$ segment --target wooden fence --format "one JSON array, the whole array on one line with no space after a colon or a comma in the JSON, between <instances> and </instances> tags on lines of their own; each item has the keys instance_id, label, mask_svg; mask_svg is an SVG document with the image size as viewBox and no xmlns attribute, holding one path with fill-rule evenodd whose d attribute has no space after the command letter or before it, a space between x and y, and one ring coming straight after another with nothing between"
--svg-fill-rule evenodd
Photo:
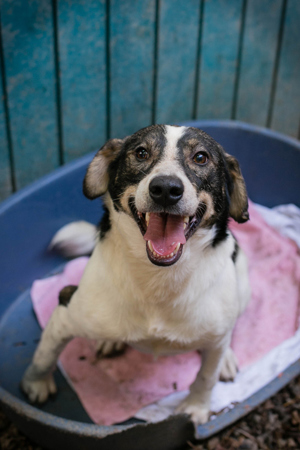
<instances>
[{"instance_id":1,"label":"wooden fence","mask_svg":"<svg viewBox=\"0 0 300 450\"><path fill-rule=\"evenodd\" d=\"M268 127L299 138L300 102L300 0L1 0L1 77L2 101L0 105L0 195L2 199L58 166L97 148L109 137L122 137L152 123L173 123L190 119L236 119Z\"/></svg>"}]
</instances>

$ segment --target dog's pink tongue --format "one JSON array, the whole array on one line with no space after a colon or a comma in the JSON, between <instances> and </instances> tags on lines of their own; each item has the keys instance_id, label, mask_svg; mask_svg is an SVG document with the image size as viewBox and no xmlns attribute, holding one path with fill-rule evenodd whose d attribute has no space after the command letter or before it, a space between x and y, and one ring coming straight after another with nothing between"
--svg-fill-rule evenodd
<instances>
[{"instance_id":1,"label":"dog's pink tongue","mask_svg":"<svg viewBox=\"0 0 300 450\"><path fill-rule=\"evenodd\" d=\"M179 242L183 244L186 242L184 231L184 226L183 217L178 215L164 214L159 214L151 213L147 230L144 236L144 239L152 242L153 249L156 253L162 256L166 256L173 252Z\"/></svg>"}]
</instances>

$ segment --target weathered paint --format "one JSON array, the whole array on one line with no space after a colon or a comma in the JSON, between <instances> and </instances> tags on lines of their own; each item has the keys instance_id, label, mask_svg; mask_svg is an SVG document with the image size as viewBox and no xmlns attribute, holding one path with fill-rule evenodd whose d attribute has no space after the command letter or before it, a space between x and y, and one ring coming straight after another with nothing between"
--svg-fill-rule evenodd
<instances>
[{"instance_id":1,"label":"weathered paint","mask_svg":"<svg viewBox=\"0 0 300 450\"><path fill-rule=\"evenodd\" d=\"M106 139L106 19L105 0L79 0L75 2L71 1L59 1L57 13L58 23L59 53L61 97L61 107L63 150L64 161L67 162L102 146Z\"/></svg>"},{"instance_id":2,"label":"weathered paint","mask_svg":"<svg viewBox=\"0 0 300 450\"><path fill-rule=\"evenodd\" d=\"M197 48L199 29L199 15L201 2L198 0L161 0L160 5L159 18L158 65L155 119L156 123L172 123L192 118L197 57Z\"/></svg>"},{"instance_id":3,"label":"weathered paint","mask_svg":"<svg viewBox=\"0 0 300 450\"><path fill-rule=\"evenodd\" d=\"M273 71L276 56L277 42L283 0L251 0L247 2L247 7L240 76L236 117L237 120L241 120L263 126L266 126L271 91Z\"/></svg>"},{"instance_id":4,"label":"weathered paint","mask_svg":"<svg viewBox=\"0 0 300 450\"><path fill-rule=\"evenodd\" d=\"M231 115L238 54L238 49L241 21L242 8L243 2L229 2L226 0L206 0L204 8L201 54L199 86L199 96L197 104L197 118L204 119L230 119Z\"/></svg>"},{"instance_id":5,"label":"weathered paint","mask_svg":"<svg viewBox=\"0 0 300 450\"><path fill-rule=\"evenodd\" d=\"M58 153L57 124L57 118L55 90L55 75L53 45L52 7L51 0L33 0L29 1L15 0L4 0L2 4L2 27L8 100L15 166L16 187L20 188L58 166L59 162Z\"/></svg>"},{"instance_id":6,"label":"weathered paint","mask_svg":"<svg viewBox=\"0 0 300 450\"><path fill-rule=\"evenodd\" d=\"M0 99L1 97L0 106L0 201L4 199L9 196L12 192L11 173L8 144L6 128L7 127L4 109L4 104L3 84L3 75L0 70Z\"/></svg>"},{"instance_id":7,"label":"weathered paint","mask_svg":"<svg viewBox=\"0 0 300 450\"><path fill-rule=\"evenodd\" d=\"M110 84L110 125L112 137L123 137L151 123L153 88L153 66L155 23L155 0L134 0L128 1L110 0L110 69L111 73Z\"/></svg>"},{"instance_id":8,"label":"weathered paint","mask_svg":"<svg viewBox=\"0 0 300 450\"><path fill-rule=\"evenodd\" d=\"M1 0L3 55L11 136L11 150L14 160L13 172L17 190L63 163L99 147L109 137L123 137L154 121L172 123L193 118L230 118L232 110L234 118L268 126L293 136L298 136L300 116L300 43L300 0L133 0L129 1L107 0L30 0ZM10 163L7 142L7 129L3 113L5 106L3 99L0 108L0 141L1 185L2 199L11 192Z\"/></svg>"},{"instance_id":9,"label":"weathered paint","mask_svg":"<svg viewBox=\"0 0 300 450\"><path fill-rule=\"evenodd\" d=\"M271 127L276 130L299 138L300 128L300 4L299 0L289 0L287 4L287 8L284 27L284 30L279 68L276 86L275 100L273 110Z\"/></svg>"}]
</instances>

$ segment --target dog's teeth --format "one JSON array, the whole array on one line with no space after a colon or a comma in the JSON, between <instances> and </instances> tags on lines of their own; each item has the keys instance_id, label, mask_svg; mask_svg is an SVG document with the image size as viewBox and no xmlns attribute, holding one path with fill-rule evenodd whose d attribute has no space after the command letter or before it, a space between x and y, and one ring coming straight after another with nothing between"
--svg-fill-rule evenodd
<instances>
[{"instance_id":1,"label":"dog's teeth","mask_svg":"<svg viewBox=\"0 0 300 450\"><path fill-rule=\"evenodd\" d=\"M180 247L180 241L177 245L173 252L167 255L160 255L155 252L152 245L151 241L149 240L147 243L148 247L153 255L154 256L159 259L165 259L172 258L178 251Z\"/></svg>"},{"instance_id":2,"label":"dog's teeth","mask_svg":"<svg viewBox=\"0 0 300 450\"><path fill-rule=\"evenodd\" d=\"M184 221L184 229L186 229L187 225L186 221L185 223Z\"/></svg>"},{"instance_id":3,"label":"dog's teeth","mask_svg":"<svg viewBox=\"0 0 300 450\"><path fill-rule=\"evenodd\" d=\"M154 252L152 244L150 240L148 241L146 242L148 242L148 246L152 253Z\"/></svg>"},{"instance_id":4,"label":"dog's teeth","mask_svg":"<svg viewBox=\"0 0 300 450\"><path fill-rule=\"evenodd\" d=\"M183 218L184 223L186 223L186 225L189 221L189 216L184 216L184 220Z\"/></svg>"},{"instance_id":5,"label":"dog's teeth","mask_svg":"<svg viewBox=\"0 0 300 450\"><path fill-rule=\"evenodd\" d=\"M147 226L148 226L150 218L150 214L148 211L145 215L145 219Z\"/></svg>"}]
</instances>

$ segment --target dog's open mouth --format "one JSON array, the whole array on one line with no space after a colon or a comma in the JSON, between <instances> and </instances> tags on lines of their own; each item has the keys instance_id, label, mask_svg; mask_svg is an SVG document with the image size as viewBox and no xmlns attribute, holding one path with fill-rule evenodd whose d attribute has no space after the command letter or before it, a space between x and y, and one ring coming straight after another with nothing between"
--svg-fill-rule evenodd
<instances>
[{"instance_id":1,"label":"dog's open mouth","mask_svg":"<svg viewBox=\"0 0 300 450\"><path fill-rule=\"evenodd\" d=\"M187 240L192 236L199 224L206 208L199 208L194 216L183 216L165 213L154 213L150 212L144 213L138 212L131 203L131 209L146 242L146 248L148 257L153 264L161 266L169 266L177 262L182 254L183 247Z\"/></svg>"}]
</instances>

